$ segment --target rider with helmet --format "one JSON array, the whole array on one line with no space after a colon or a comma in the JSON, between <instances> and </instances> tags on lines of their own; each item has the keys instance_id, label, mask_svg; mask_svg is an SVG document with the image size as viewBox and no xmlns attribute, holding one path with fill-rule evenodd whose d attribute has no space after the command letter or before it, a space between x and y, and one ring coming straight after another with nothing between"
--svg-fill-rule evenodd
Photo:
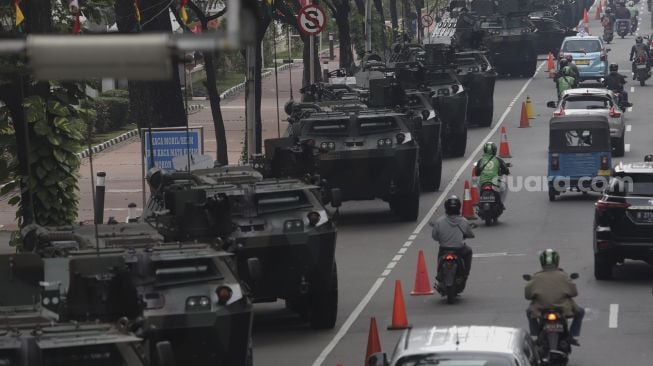
<instances>
[{"instance_id":1,"label":"rider with helmet","mask_svg":"<svg viewBox=\"0 0 653 366\"><path fill-rule=\"evenodd\" d=\"M651 54L650 48L647 44L643 42L643 36L637 36L635 43L631 48L629 60L632 61L633 80L637 79L636 78L636 65L637 59L641 56L645 56L647 68L650 67Z\"/></svg>"},{"instance_id":2,"label":"rider with helmet","mask_svg":"<svg viewBox=\"0 0 653 366\"><path fill-rule=\"evenodd\" d=\"M585 312L583 308L577 305L573 299L578 295L577 287L566 273L558 267L560 258L558 253L552 249L546 249L540 256L540 262L542 267L542 271L535 273L525 287L525 298L531 301L530 305L527 311L527 315L529 323L529 329L532 336L537 336L539 329L538 320L543 310L555 308L560 309L566 318L574 317L572 323L569 329L570 337L570 343L577 346L580 345L576 339L580 334L582 322Z\"/></svg>"},{"instance_id":3,"label":"rider with helmet","mask_svg":"<svg viewBox=\"0 0 653 366\"><path fill-rule=\"evenodd\" d=\"M630 20L631 19L631 15L630 11L626 8L625 3L626 2L623 1L619 2L617 7L615 11L615 18L618 19L626 19Z\"/></svg>"},{"instance_id":4,"label":"rider with helmet","mask_svg":"<svg viewBox=\"0 0 653 366\"><path fill-rule=\"evenodd\" d=\"M577 85L580 80L580 76L579 71L577 66L573 61L573 56L570 54L568 54L564 57L567 61L567 66L571 68L573 72L573 76L576 80Z\"/></svg>"},{"instance_id":5,"label":"rider with helmet","mask_svg":"<svg viewBox=\"0 0 653 366\"><path fill-rule=\"evenodd\" d=\"M445 252L450 251L454 251L464 260L465 270L465 277L468 277L470 272L473 252L471 248L465 244L464 239L469 238L474 238L471 224L461 215L461 201L457 196L453 195L444 202L445 214L430 225L433 227L432 234L432 238L439 243L438 260L438 275L439 271L440 259Z\"/></svg>"},{"instance_id":6,"label":"rider with helmet","mask_svg":"<svg viewBox=\"0 0 653 366\"><path fill-rule=\"evenodd\" d=\"M604 81L605 87L615 93L620 93L621 95L620 101L626 106L632 106L628 101L628 94L624 87L627 82L625 76L618 73L618 65L614 63L609 65L609 73L606 77Z\"/></svg>"},{"instance_id":7,"label":"rider with helmet","mask_svg":"<svg viewBox=\"0 0 653 366\"><path fill-rule=\"evenodd\" d=\"M614 25L616 20L611 8L607 8L604 14L601 18L601 23L603 27L611 32L614 30Z\"/></svg>"},{"instance_id":8,"label":"rider with helmet","mask_svg":"<svg viewBox=\"0 0 653 366\"><path fill-rule=\"evenodd\" d=\"M564 91L577 87L578 81L575 77L573 70L570 66L565 66L562 70L562 76L558 77L557 83L558 97L560 99Z\"/></svg>"},{"instance_id":9,"label":"rider with helmet","mask_svg":"<svg viewBox=\"0 0 653 366\"><path fill-rule=\"evenodd\" d=\"M475 173L479 178L479 187L483 187L484 185L491 184L494 188L499 190L501 197L501 204L504 204L507 193L507 183L500 178L501 176L510 174L508 167L502 159L496 156L497 150L497 146L492 142L488 142L484 145L482 157L475 163Z\"/></svg>"}]
</instances>

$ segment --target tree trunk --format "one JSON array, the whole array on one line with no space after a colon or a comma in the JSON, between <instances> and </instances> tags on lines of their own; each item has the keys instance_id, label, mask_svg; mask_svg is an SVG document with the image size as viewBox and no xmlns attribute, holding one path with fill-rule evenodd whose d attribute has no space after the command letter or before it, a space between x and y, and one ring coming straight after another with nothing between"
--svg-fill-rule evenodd
<instances>
[{"instance_id":1,"label":"tree trunk","mask_svg":"<svg viewBox=\"0 0 653 366\"><path fill-rule=\"evenodd\" d=\"M263 69L262 60L262 48L261 46L266 32L271 22L271 18L266 11L259 12L259 20L257 23L257 40L256 38L257 45L255 55L255 71L258 76L255 82L255 120L256 142L255 151L257 155L262 153L262 143L263 139L261 106L262 102L262 67Z\"/></svg>"},{"instance_id":2,"label":"tree trunk","mask_svg":"<svg viewBox=\"0 0 653 366\"><path fill-rule=\"evenodd\" d=\"M424 35L423 31L423 27L421 19L422 15L421 16L421 11L424 6L424 0L415 0L415 5L417 18L416 19L418 31L418 36L420 41L423 40Z\"/></svg>"},{"instance_id":3,"label":"tree trunk","mask_svg":"<svg viewBox=\"0 0 653 366\"><path fill-rule=\"evenodd\" d=\"M169 81L129 81L131 118L137 123L138 127L172 127L185 126L186 117L181 90L180 78L176 63ZM142 32L165 32L170 33L172 29L168 11L168 3L155 0L140 0L139 5L141 12L141 20ZM132 33L136 31L133 3L129 0L117 0L115 6L118 30L122 33Z\"/></svg>"},{"instance_id":4,"label":"tree trunk","mask_svg":"<svg viewBox=\"0 0 653 366\"><path fill-rule=\"evenodd\" d=\"M347 9L340 8L338 12L334 14L335 19L339 35L339 64L340 68L344 68L350 70L354 65L352 50L352 45L349 21L349 8L347 3Z\"/></svg>"},{"instance_id":5,"label":"tree trunk","mask_svg":"<svg viewBox=\"0 0 653 366\"><path fill-rule=\"evenodd\" d=\"M383 8L383 1L381 0L374 0L374 4L377 11L380 17L381 25L380 30L381 34L381 38L383 45L383 50L384 56L387 56L387 40L385 30L385 18Z\"/></svg>"},{"instance_id":6,"label":"tree trunk","mask_svg":"<svg viewBox=\"0 0 653 366\"><path fill-rule=\"evenodd\" d=\"M391 0L389 1L390 11L391 22L393 33L393 43L397 42L398 24L397 5L396 0Z\"/></svg>"},{"instance_id":7,"label":"tree trunk","mask_svg":"<svg viewBox=\"0 0 653 366\"><path fill-rule=\"evenodd\" d=\"M309 36L301 36L304 43L303 52L303 62L304 66L302 86L306 86L310 84L310 41ZM318 44L317 39L313 42L314 44L314 56L315 56L313 61L315 74L314 77L314 82L317 83L322 80L320 60L318 50ZM342 44L340 47L342 48Z\"/></svg>"}]
</instances>

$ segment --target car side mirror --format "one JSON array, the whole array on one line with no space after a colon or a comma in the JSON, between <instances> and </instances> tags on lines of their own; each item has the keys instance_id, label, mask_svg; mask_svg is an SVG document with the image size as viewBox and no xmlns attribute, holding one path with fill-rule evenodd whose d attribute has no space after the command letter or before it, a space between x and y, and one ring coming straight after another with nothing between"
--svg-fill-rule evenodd
<instances>
[{"instance_id":1,"label":"car side mirror","mask_svg":"<svg viewBox=\"0 0 653 366\"><path fill-rule=\"evenodd\" d=\"M556 107L556 102L554 101L548 101L547 104L546 104L548 108L554 108L554 110L557 106Z\"/></svg>"},{"instance_id":2,"label":"car side mirror","mask_svg":"<svg viewBox=\"0 0 653 366\"><path fill-rule=\"evenodd\" d=\"M533 278L532 277L530 274L524 274L522 277L524 280L529 281Z\"/></svg>"},{"instance_id":3,"label":"car side mirror","mask_svg":"<svg viewBox=\"0 0 653 366\"><path fill-rule=\"evenodd\" d=\"M579 274L577 273L571 273L570 276L571 279L575 280L579 278Z\"/></svg>"},{"instance_id":4,"label":"car side mirror","mask_svg":"<svg viewBox=\"0 0 653 366\"><path fill-rule=\"evenodd\" d=\"M262 271L260 261L257 257L247 258L247 265L250 278L255 282L259 281L262 277Z\"/></svg>"},{"instance_id":5,"label":"car side mirror","mask_svg":"<svg viewBox=\"0 0 653 366\"><path fill-rule=\"evenodd\" d=\"M507 168L508 166L509 168L513 166L512 164L508 162L508 163L505 164Z\"/></svg>"},{"instance_id":6,"label":"car side mirror","mask_svg":"<svg viewBox=\"0 0 653 366\"><path fill-rule=\"evenodd\" d=\"M342 193L340 189L338 188L332 188L330 191L331 198L330 201L332 207L337 208L341 206L342 204Z\"/></svg>"},{"instance_id":7,"label":"car side mirror","mask_svg":"<svg viewBox=\"0 0 653 366\"><path fill-rule=\"evenodd\" d=\"M379 352L373 354L368 357L366 364L368 366L389 366L389 363L387 359L387 354L385 353Z\"/></svg>"}]
</instances>

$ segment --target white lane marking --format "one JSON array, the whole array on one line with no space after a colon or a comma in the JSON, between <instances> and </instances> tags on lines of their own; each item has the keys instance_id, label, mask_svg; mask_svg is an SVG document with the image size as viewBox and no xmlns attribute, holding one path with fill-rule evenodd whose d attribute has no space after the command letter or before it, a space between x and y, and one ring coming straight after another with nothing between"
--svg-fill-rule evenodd
<instances>
[{"instance_id":1,"label":"white lane marking","mask_svg":"<svg viewBox=\"0 0 653 366\"><path fill-rule=\"evenodd\" d=\"M412 245L412 241L406 241L403 246L403 247L407 248L411 246Z\"/></svg>"},{"instance_id":2,"label":"white lane marking","mask_svg":"<svg viewBox=\"0 0 653 366\"><path fill-rule=\"evenodd\" d=\"M495 253L481 253L473 254L474 259L475 258L483 258L498 257L511 256L509 257L518 256L524 256L527 254L523 253L515 253L501 252L497 252Z\"/></svg>"},{"instance_id":3,"label":"white lane marking","mask_svg":"<svg viewBox=\"0 0 653 366\"><path fill-rule=\"evenodd\" d=\"M110 189L106 190L106 193L138 193L142 192L142 189Z\"/></svg>"},{"instance_id":4,"label":"white lane marking","mask_svg":"<svg viewBox=\"0 0 653 366\"><path fill-rule=\"evenodd\" d=\"M382 272L381 277L385 277L389 275L391 272L391 270L390 269L386 269Z\"/></svg>"},{"instance_id":5,"label":"white lane marking","mask_svg":"<svg viewBox=\"0 0 653 366\"><path fill-rule=\"evenodd\" d=\"M403 247L399 249L398 253L401 254L405 254L408 249L407 247Z\"/></svg>"},{"instance_id":6,"label":"white lane marking","mask_svg":"<svg viewBox=\"0 0 653 366\"><path fill-rule=\"evenodd\" d=\"M610 305L609 316L609 328L617 328L618 326L618 320L619 304L612 304Z\"/></svg>"},{"instance_id":7,"label":"white lane marking","mask_svg":"<svg viewBox=\"0 0 653 366\"><path fill-rule=\"evenodd\" d=\"M392 269L396 266L397 262L394 261L390 261L392 262L389 262L386 268L388 269Z\"/></svg>"},{"instance_id":8,"label":"white lane marking","mask_svg":"<svg viewBox=\"0 0 653 366\"><path fill-rule=\"evenodd\" d=\"M410 240L415 240L417 236L418 235L411 235L407 238Z\"/></svg>"},{"instance_id":9,"label":"white lane marking","mask_svg":"<svg viewBox=\"0 0 653 366\"><path fill-rule=\"evenodd\" d=\"M393 256L393 261L397 262L401 260L402 256L403 255L399 254L397 256L396 254L394 258Z\"/></svg>"},{"instance_id":10,"label":"white lane marking","mask_svg":"<svg viewBox=\"0 0 653 366\"><path fill-rule=\"evenodd\" d=\"M632 130L632 125L627 125L626 128L626 132L631 132Z\"/></svg>"},{"instance_id":11,"label":"white lane marking","mask_svg":"<svg viewBox=\"0 0 653 366\"><path fill-rule=\"evenodd\" d=\"M632 93L636 92L635 91L635 87L633 86L631 86L630 91Z\"/></svg>"},{"instance_id":12,"label":"white lane marking","mask_svg":"<svg viewBox=\"0 0 653 366\"><path fill-rule=\"evenodd\" d=\"M625 152L630 152L631 146L630 144L625 144L624 148Z\"/></svg>"},{"instance_id":13,"label":"white lane marking","mask_svg":"<svg viewBox=\"0 0 653 366\"><path fill-rule=\"evenodd\" d=\"M508 106L495 125L463 164L442 192L436 201L416 228L413 233L416 237L421 231L447 196L464 172L468 172L468 167L481 150L483 146L498 130L517 101L521 97L540 70L545 66L546 62L542 62L536 71L535 75L526 81L522 88ZM317 357L311 366L320 366L346 334L368 304L380 287L385 277L378 278L366 295L360 302L348 317L336 334ZM389 263L387 268L391 268Z\"/></svg>"}]
</instances>

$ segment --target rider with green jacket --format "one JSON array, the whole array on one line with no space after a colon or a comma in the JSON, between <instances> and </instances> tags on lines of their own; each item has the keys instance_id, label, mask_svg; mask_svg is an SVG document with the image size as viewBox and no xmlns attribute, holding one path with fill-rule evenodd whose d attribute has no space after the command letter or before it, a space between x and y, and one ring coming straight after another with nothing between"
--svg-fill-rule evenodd
<instances>
[{"instance_id":1,"label":"rider with green jacket","mask_svg":"<svg viewBox=\"0 0 653 366\"><path fill-rule=\"evenodd\" d=\"M483 150L484 154L475 165L475 173L479 178L479 188L491 183L495 189L498 190L501 196L501 203L504 204L507 193L507 183L499 177L510 174L507 164L500 158L496 156L497 150L497 146L492 142L487 142L484 146Z\"/></svg>"}]
</instances>

